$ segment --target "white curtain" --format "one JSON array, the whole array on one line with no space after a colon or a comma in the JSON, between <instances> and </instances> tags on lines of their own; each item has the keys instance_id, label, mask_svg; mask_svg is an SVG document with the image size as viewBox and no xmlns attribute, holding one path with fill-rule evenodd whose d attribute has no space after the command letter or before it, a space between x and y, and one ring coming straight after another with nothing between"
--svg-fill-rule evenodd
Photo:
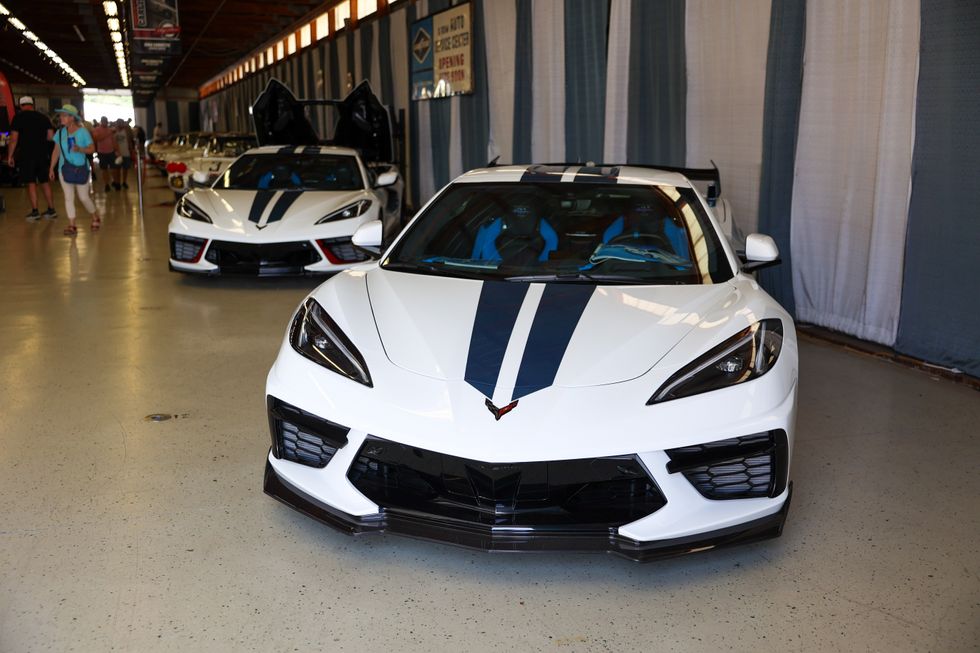
<instances>
[{"instance_id":1,"label":"white curtain","mask_svg":"<svg viewBox=\"0 0 980 653\"><path fill-rule=\"evenodd\" d=\"M608 31L606 90L604 137L604 163L624 163L627 158L627 136L629 77L630 29L631 0L611 0Z\"/></svg>"},{"instance_id":2,"label":"white curtain","mask_svg":"<svg viewBox=\"0 0 980 653\"><path fill-rule=\"evenodd\" d=\"M910 185L919 38L919 0L849 2L824 0L807 3L805 67L792 208L792 232L793 280L798 318L891 346L895 341L899 313Z\"/></svg>"},{"instance_id":3,"label":"white curtain","mask_svg":"<svg viewBox=\"0 0 980 653\"><path fill-rule=\"evenodd\" d=\"M731 204L735 220L744 233L755 232L758 222L758 204L762 151L762 133L771 0L741 0L737 4L712 0L686 0L687 100L687 166L692 167L710 167L712 159L718 166L721 174L723 195Z\"/></svg>"},{"instance_id":4,"label":"white curtain","mask_svg":"<svg viewBox=\"0 0 980 653\"><path fill-rule=\"evenodd\" d=\"M532 143L532 158L534 162L563 162L565 155L565 77L564 0L535 0L532 7L533 34Z\"/></svg>"},{"instance_id":5,"label":"white curtain","mask_svg":"<svg viewBox=\"0 0 980 653\"><path fill-rule=\"evenodd\" d=\"M516 28L516 2L512 0L492 0L482 4L485 24L490 123L490 141L487 161L499 156L501 163L513 163L514 92L515 76Z\"/></svg>"},{"instance_id":6,"label":"white curtain","mask_svg":"<svg viewBox=\"0 0 980 653\"><path fill-rule=\"evenodd\" d=\"M392 66L392 77L394 98L393 107L397 116L399 110L407 109L409 104L409 93L408 64L406 60L409 55L407 40L408 39L407 10L404 9L391 13L390 26L390 51Z\"/></svg>"}]
</instances>

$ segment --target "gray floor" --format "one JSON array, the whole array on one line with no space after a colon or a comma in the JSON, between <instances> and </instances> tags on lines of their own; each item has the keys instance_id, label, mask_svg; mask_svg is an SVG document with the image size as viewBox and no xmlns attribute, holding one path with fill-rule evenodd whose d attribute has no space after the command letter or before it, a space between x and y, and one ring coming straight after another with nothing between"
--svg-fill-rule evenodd
<instances>
[{"instance_id":1,"label":"gray floor","mask_svg":"<svg viewBox=\"0 0 980 653\"><path fill-rule=\"evenodd\" d=\"M262 387L291 310L315 281L192 280L167 272L166 226L170 208L150 205L168 199L155 176L145 221L138 218L134 195L95 193L107 216L102 233L89 233L87 219L76 241L60 235L65 220L27 224L25 191L4 189L9 211L0 218L0 651L435 650L652 651L783 650L976 651L980 627L980 473L980 393L922 373L808 340L802 343L801 410L794 464L795 496L782 539L640 566L603 555L488 555L398 538L353 540L308 519L262 495L261 478L268 439ZM161 424L143 420L151 412L176 416Z\"/></svg>"}]
</instances>

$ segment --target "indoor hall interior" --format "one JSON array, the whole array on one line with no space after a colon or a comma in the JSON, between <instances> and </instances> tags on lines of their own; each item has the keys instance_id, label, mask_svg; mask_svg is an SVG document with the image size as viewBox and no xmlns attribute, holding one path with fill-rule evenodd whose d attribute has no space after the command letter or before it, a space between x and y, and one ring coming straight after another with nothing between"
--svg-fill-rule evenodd
<instances>
[{"instance_id":1,"label":"indoor hall interior","mask_svg":"<svg viewBox=\"0 0 980 653\"><path fill-rule=\"evenodd\" d=\"M907 650L964 651L976 648L980 527L977 513L980 401L971 387L814 339L801 328L799 416L793 463L794 495L784 533L779 539L640 565L602 554L496 555L396 537L349 538L262 495L262 468L270 443L263 385L294 308L322 280L198 278L168 272L167 224L174 208L163 179L154 173L147 180L144 217L140 217L137 191L93 195L105 221L101 232L91 233L82 214L77 238L65 238L61 189L55 189L59 220L30 223L25 189L2 187L7 212L0 214L0 439L2 522L0 526L0 651L65 650L510 650L583 651L815 650Z\"/></svg>"}]
</instances>

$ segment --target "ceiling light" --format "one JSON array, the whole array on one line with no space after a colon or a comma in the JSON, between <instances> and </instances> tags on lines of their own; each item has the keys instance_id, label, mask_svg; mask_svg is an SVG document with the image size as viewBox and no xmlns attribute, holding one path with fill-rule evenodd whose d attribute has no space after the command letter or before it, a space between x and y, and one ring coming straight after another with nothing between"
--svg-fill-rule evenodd
<instances>
[{"instance_id":1,"label":"ceiling light","mask_svg":"<svg viewBox=\"0 0 980 653\"><path fill-rule=\"evenodd\" d=\"M110 31L120 31L120 22L118 18L108 18L107 23Z\"/></svg>"},{"instance_id":2,"label":"ceiling light","mask_svg":"<svg viewBox=\"0 0 980 653\"><path fill-rule=\"evenodd\" d=\"M113 46L116 52L123 52L124 48L123 44L121 43L114 43Z\"/></svg>"},{"instance_id":3,"label":"ceiling light","mask_svg":"<svg viewBox=\"0 0 980 653\"><path fill-rule=\"evenodd\" d=\"M35 45L42 51L48 50L48 46L44 43L39 40L34 42Z\"/></svg>"},{"instance_id":4,"label":"ceiling light","mask_svg":"<svg viewBox=\"0 0 980 653\"><path fill-rule=\"evenodd\" d=\"M103 2L104 10L107 16L117 16L118 12L116 2L112 0L107 0Z\"/></svg>"},{"instance_id":5,"label":"ceiling light","mask_svg":"<svg viewBox=\"0 0 980 653\"><path fill-rule=\"evenodd\" d=\"M16 17L10 16L7 21L20 31L24 31L27 27L18 19Z\"/></svg>"},{"instance_id":6,"label":"ceiling light","mask_svg":"<svg viewBox=\"0 0 980 653\"><path fill-rule=\"evenodd\" d=\"M121 42L122 40L121 34L118 32L111 32L110 34L111 40L115 43Z\"/></svg>"},{"instance_id":7,"label":"ceiling light","mask_svg":"<svg viewBox=\"0 0 980 653\"><path fill-rule=\"evenodd\" d=\"M27 38L32 41L37 41L38 37L31 31L24 31L23 36Z\"/></svg>"},{"instance_id":8,"label":"ceiling light","mask_svg":"<svg viewBox=\"0 0 980 653\"><path fill-rule=\"evenodd\" d=\"M9 15L10 12L8 11L4 5L0 4L0 15Z\"/></svg>"}]
</instances>

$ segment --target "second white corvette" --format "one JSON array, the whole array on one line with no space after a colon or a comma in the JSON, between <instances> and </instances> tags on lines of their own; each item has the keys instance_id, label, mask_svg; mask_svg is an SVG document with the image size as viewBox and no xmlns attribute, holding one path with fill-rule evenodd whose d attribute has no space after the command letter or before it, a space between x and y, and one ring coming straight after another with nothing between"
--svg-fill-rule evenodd
<instances>
[{"instance_id":1,"label":"second white corvette","mask_svg":"<svg viewBox=\"0 0 980 653\"><path fill-rule=\"evenodd\" d=\"M362 224L378 220L395 225L400 220L402 181L396 167L389 162L393 156L389 116L365 82L342 101L336 102L340 115L332 142L322 145L303 113L302 106L283 85L273 81L252 107L259 147L249 150L233 162L209 187L191 190L178 201L169 227L171 269L183 273L271 276L336 272L367 259L368 254L352 246L351 236Z\"/></svg>"}]
</instances>

